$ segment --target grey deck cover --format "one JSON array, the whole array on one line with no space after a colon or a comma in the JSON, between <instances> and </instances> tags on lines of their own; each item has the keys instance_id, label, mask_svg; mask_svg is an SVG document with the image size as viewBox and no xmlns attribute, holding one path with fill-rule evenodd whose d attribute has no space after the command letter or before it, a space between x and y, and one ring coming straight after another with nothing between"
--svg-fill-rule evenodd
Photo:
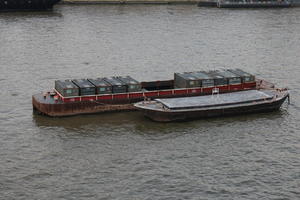
<instances>
[{"instance_id":1,"label":"grey deck cover","mask_svg":"<svg viewBox=\"0 0 300 200\"><path fill-rule=\"evenodd\" d=\"M161 103L165 106L170 109L182 109L187 108L185 109L193 108L210 107L214 106L223 105L243 103L255 101L260 101L273 98L275 92L269 91L247 90L249 91L244 91L227 93L215 95L214 96L210 95L203 96L189 97L174 98L164 99L154 99L157 101Z\"/></svg>"}]
</instances>

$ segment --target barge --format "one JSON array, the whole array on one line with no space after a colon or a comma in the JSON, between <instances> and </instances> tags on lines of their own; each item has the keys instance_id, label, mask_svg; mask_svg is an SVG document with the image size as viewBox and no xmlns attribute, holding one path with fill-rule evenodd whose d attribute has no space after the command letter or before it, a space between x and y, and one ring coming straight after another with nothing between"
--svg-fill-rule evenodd
<instances>
[{"instance_id":1,"label":"barge","mask_svg":"<svg viewBox=\"0 0 300 200\"><path fill-rule=\"evenodd\" d=\"M283 8L290 7L292 6L292 2L289 0L218 0L217 3L217 7L220 8Z\"/></svg>"},{"instance_id":2,"label":"barge","mask_svg":"<svg viewBox=\"0 0 300 200\"><path fill-rule=\"evenodd\" d=\"M0 11L10 11L29 10L42 10L53 9L51 8L61 0L0 0Z\"/></svg>"},{"instance_id":3,"label":"barge","mask_svg":"<svg viewBox=\"0 0 300 200\"><path fill-rule=\"evenodd\" d=\"M152 101L145 101L134 104L135 107L142 111L144 115L154 121L160 122L183 121L191 120L195 119L212 117L233 115L274 111L279 109L284 101L289 98L289 94L288 90L283 90L276 89L272 90L253 90L243 91L213 95L209 96L187 97L167 99L156 99Z\"/></svg>"},{"instance_id":4,"label":"barge","mask_svg":"<svg viewBox=\"0 0 300 200\"><path fill-rule=\"evenodd\" d=\"M230 93L238 91L255 90L258 88L273 88L274 85L263 80L257 79L252 75L239 69L229 70L219 70L204 72L196 72L174 73L174 79L158 81L139 82L130 77L117 77L77 80L73 80L55 81L55 87L53 90L36 94L32 96L32 101L33 109L35 113L41 114L53 117L59 117L83 114L88 114L108 112L119 111L125 111L138 110L133 104L145 100L151 100L159 98L173 98L211 95L213 91L217 89L220 94L225 93Z\"/></svg>"}]
</instances>

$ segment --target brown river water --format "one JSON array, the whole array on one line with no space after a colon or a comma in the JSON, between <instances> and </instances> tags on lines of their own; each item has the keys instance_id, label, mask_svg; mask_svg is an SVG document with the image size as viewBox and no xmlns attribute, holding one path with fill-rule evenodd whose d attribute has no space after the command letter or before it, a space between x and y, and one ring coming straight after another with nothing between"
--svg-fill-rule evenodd
<instances>
[{"instance_id":1,"label":"brown river water","mask_svg":"<svg viewBox=\"0 0 300 200\"><path fill-rule=\"evenodd\" d=\"M1 88L0 103L0 199L129 199L300 199L300 92L300 8L282 9L233 9L199 8L194 5L58 5L50 12L26 12L0 13L0 84ZM279 112L200 120L182 123L157 123L147 120L138 112L90 115L62 118L51 118L32 114L31 95L52 88L56 79L84 78L117 75L130 75L139 80L171 79L174 72L204 70L237 67L243 69L272 82L281 87L288 87L291 91L291 105L284 104Z\"/></svg>"}]
</instances>

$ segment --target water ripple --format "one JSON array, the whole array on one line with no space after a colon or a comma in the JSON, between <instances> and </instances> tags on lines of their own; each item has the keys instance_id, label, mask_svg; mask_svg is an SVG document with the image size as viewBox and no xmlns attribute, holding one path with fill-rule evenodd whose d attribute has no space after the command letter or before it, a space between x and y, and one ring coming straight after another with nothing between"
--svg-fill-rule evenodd
<instances>
[{"instance_id":1,"label":"water ripple","mask_svg":"<svg viewBox=\"0 0 300 200\"><path fill-rule=\"evenodd\" d=\"M0 80L2 92L0 98L0 195L2 199L193 199L299 199L300 165L299 157L300 131L299 59L300 33L299 8L287 9L269 9L233 10L210 8L199 8L193 5L59 5L49 12L25 13L21 12L9 13L0 13ZM64 118L51 118L32 114L31 95L53 87L53 80L60 79L81 78L117 75L130 75L140 80L171 79L175 72L217 69L225 67L241 68L291 90L291 105L286 105L278 112L222 118L199 120L183 123L158 124L146 119L139 112L134 112L80 116Z\"/></svg>"}]
</instances>

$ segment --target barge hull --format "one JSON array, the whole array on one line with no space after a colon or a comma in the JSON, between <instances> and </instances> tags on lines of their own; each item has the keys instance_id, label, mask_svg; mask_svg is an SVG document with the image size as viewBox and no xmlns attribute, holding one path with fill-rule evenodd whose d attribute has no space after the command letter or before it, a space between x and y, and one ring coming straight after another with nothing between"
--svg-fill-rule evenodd
<instances>
[{"instance_id":1,"label":"barge hull","mask_svg":"<svg viewBox=\"0 0 300 200\"><path fill-rule=\"evenodd\" d=\"M246 106L235 107L231 107L225 108L227 107L220 108L201 110L197 110L186 112L187 111L173 113L175 112L166 112L162 111L152 110L141 109L145 116L150 119L154 121L161 122L184 121L207 118L225 116L229 116L245 114L258 113L270 112L274 111L279 110L279 109L288 96L287 94L286 96L277 101L255 104L256 103Z\"/></svg>"},{"instance_id":2,"label":"barge hull","mask_svg":"<svg viewBox=\"0 0 300 200\"><path fill-rule=\"evenodd\" d=\"M12 11L31 10L43 10L52 9L53 5L57 4L60 0L22 0L24 1L18 0L0 0L0 11Z\"/></svg>"},{"instance_id":3,"label":"barge hull","mask_svg":"<svg viewBox=\"0 0 300 200\"><path fill-rule=\"evenodd\" d=\"M42 94L37 94L32 96L32 101L33 109L35 113L52 117L58 117L71 116L83 114L90 114L110 112L125 111L133 111L138 109L132 104L142 101L146 99L144 97L140 97L129 99L123 98L125 99L112 99L96 101L95 100L83 101L78 101L70 102L72 101L66 103L59 100L55 101L52 97L48 95L44 97ZM190 97L200 95L197 93L193 93L189 94L183 93L185 94L169 95L165 95L162 97L166 98L183 97L190 96ZM154 96L150 99L158 98L160 96ZM206 93L201 94L205 95Z\"/></svg>"},{"instance_id":4,"label":"barge hull","mask_svg":"<svg viewBox=\"0 0 300 200\"><path fill-rule=\"evenodd\" d=\"M217 3L217 7L220 8L284 8L291 7L291 4L292 3L283 1L281 2L268 1L264 2L225 2L220 1Z\"/></svg>"},{"instance_id":5,"label":"barge hull","mask_svg":"<svg viewBox=\"0 0 300 200\"><path fill-rule=\"evenodd\" d=\"M42 103L39 101L33 96L32 100L33 108L34 112L40 114L53 117L57 117L72 116L80 114L88 114L101 113L119 111L129 111L136 110L132 103L115 104L111 104L96 102L87 101L85 102L78 102L63 104L50 104Z\"/></svg>"},{"instance_id":6,"label":"barge hull","mask_svg":"<svg viewBox=\"0 0 300 200\"><path fill-rule=\"evenodd\" d=\"M32 101L33 109L35 113L53 117L60 117L84 114L88 114L123 111L130 111L137 110L132 104L146 99L165 98L198 96L211 94L214 87L203 88L199 88L169 89L169 87L173 85L173 80L164 81L146 82L144 84L144 88L150 88L155 90L150 91L118 94L94 95L70 97L62 97L56 90L54 96L49 93L51 92L36 94L32 96ZM224 93L245 90L250 90L259 87L273 87L273 85L264 85L268 82L258 80L258 82L244 83L240 85L219 86L220 93Z\"/></svg>"}]
</instances>

